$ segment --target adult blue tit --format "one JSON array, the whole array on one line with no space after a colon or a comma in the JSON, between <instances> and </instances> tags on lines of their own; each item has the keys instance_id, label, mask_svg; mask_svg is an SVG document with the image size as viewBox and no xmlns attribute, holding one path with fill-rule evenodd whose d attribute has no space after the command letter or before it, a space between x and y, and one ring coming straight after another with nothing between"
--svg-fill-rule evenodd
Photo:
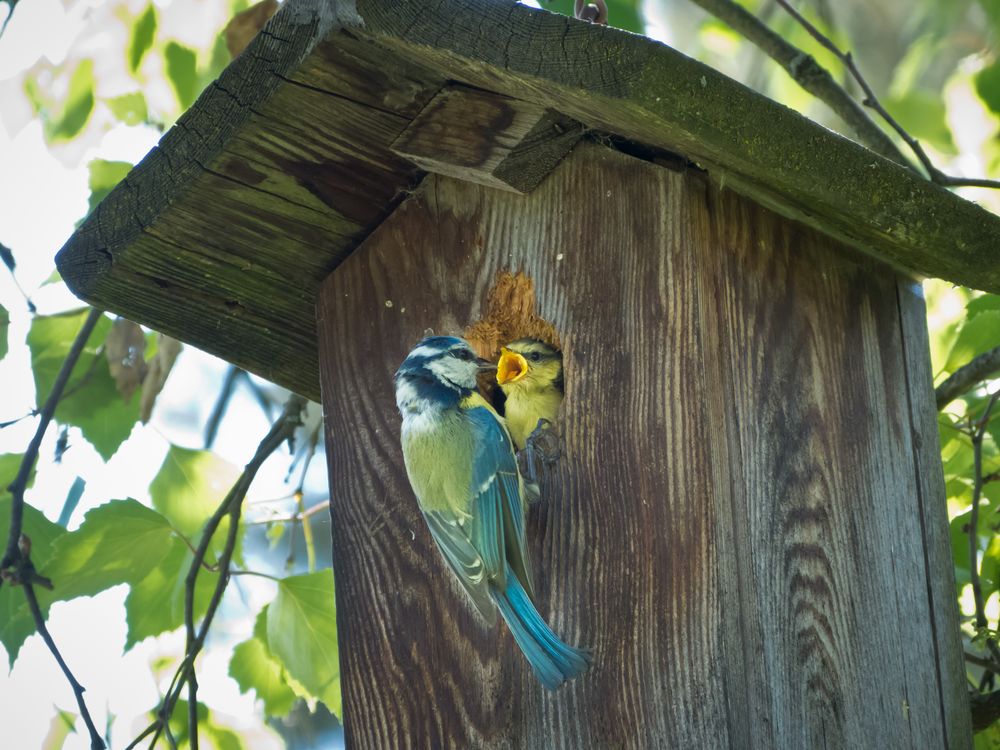
<instances>
[{"instance_id":1,"label":"adult blue tit","mask_svg":"<svg viewBox=\"0 0 1000 750\"><path fill-rule=\"evenodd\" d=\"M550 629L535 607L525 528L523 488L509 434L501 418L478 392L476 374L495 366L477 357L467 342L455 337L436 336L424 339L412 350L395 375L396 399L402 418L401 443L408 477L419 505L443 557L487 622L494 623L498 609L540 682L550 690L586 670L590 660L588 652L567 645Z\"/></svg>"},{"instance_id":2,"label":"adult blue tit","mask_svg":"<svg viewBox=\"0 0 1000 750\"><path fill-rule=\"evenodd\" d=\"M497 382L505 397L503 405L505 421L517 450L523 450L542 420L550 423L555 421L564 395L562 355L556 348L540 340L532 338L523 338L502 347L496 375Z\"/></svg>"}]
</instances>

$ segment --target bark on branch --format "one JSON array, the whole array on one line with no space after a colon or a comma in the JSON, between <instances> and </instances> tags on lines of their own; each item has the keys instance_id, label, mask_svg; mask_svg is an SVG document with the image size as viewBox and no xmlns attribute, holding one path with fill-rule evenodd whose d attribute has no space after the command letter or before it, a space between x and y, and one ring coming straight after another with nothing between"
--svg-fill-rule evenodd
<instances>
[{"instance_id":1,"label":"bark on branch","mask_svg":"<svg viewBox=\"0 0 1000 750\"><path fill-rule=\"evenodd\" d=\"M935 389L936 404L939 410L944 407L979 383L995 375L1000 375L1000 345L976 357L967 364L958 369Z\"/></svg>"}]
</instances>

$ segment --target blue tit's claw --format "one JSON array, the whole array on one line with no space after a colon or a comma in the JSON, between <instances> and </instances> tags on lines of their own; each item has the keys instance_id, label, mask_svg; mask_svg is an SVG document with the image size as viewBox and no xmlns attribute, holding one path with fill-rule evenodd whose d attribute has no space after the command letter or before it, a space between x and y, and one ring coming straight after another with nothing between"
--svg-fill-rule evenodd
<instances>
[{"instance_id":1,"label":"blue tit's claw","mask_svg":"<svg viewBox=\"0 0 1000 750\"><path fill-rule=\"evenodd\" d=\"M541 418L532 434L527 438L525 450L530 452L533 464L536 455L541 462L547 466L555 464L562 455L562 441L560 436L550 420Z\"/></svg>"}]
</instances>

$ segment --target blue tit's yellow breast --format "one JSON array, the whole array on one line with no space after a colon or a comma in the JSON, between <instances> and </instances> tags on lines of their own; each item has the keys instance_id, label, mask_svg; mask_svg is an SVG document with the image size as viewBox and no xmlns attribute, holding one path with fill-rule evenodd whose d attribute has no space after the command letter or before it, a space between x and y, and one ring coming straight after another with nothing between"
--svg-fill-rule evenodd
<instances>
[{"instance_id":1,"label":"blue tit's yellow breast","mask_svg":"<svg viewBox=\"0 0 1000 750\"><path fill-rule=\"evenodd\" d=\"M555 423L563 397L562 393L553 387L529 390L521 388L508 388L505 406L505 419L515 446L519 450L523 449L528 438L538 426L539 419L544 419Z\"/></svg>"},{"instance_id":2,"label":"blue tit's yellow breast","mask_svg":"<svg viewBox=\"0 0 1000 750\"><path fill-rule=\"evenodd\" d=\"M404 460L410 482L421 508L426 511L450 511L461 517L469 517L471 500L472 466L475 453L474 436L467 421L457 411L448 410L434 415L421 415L404 420L401 437Z\"/></svg>"}]
</instances>

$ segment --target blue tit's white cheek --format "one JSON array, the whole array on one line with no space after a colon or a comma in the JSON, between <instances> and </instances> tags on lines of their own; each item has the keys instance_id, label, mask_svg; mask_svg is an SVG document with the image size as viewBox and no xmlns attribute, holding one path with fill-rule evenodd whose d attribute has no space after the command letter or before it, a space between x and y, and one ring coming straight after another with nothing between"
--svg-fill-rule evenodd
<instances>
[{"instance_id":1,"label":"blue tit's white cheek","mask_svg":"<svg viewBox=\"0 0 1000 750\"><path fill-rule=\"evenodd\" d=\"M475 374L477 368L475 364L449 356L445 356L429 362L428 367L442 383L456 389L472 389L476 388Z\"/></svg>"}]
</instances>

